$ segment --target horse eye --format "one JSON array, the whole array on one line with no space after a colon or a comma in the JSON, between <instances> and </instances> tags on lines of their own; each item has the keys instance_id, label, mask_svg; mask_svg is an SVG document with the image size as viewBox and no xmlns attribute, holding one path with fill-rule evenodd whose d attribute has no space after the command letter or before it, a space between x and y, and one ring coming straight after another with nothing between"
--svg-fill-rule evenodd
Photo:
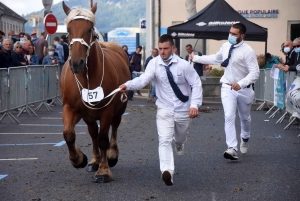
<instances>
[{"instance_id":1,"label":"horse eye","mask_svg":"<svg viewBox=\"0 0 300 201\"><path fill-rule=\"evenodd\" d=\"M92 29L90 29L89 32L90 34L92 31Z\"/></svg>"}]
</instances>

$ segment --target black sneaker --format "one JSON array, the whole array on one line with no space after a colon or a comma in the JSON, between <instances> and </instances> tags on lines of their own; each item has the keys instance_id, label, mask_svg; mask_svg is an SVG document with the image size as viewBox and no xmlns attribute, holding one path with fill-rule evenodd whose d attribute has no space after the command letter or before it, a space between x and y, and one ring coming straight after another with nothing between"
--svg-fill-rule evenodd
<instances>
[{"instance_id":1,"label":"black sneaker","mask_svg":"<svg viewBox=\"0 0 300 201\"><path fill-rule=\"evenodd\" d=\"M167 170L163 172L162 175L162 179L165 183L167 186L172 186L173 184L173 174L172 174L168 171Z\"/></svg>"}]
</instances>

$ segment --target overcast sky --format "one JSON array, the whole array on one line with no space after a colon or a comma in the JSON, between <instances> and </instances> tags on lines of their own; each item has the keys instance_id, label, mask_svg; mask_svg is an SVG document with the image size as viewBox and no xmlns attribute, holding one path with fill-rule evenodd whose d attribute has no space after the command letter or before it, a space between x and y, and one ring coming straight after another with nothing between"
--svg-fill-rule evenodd
<instances>
[{"instance_id":1,"label":"overcast sky","mask_svg":"<svg viewBox=\"0 0 300 201\"><path fill-rule=\"evenodd\" d=\"M28 14L32 12L38 11L45 8L44 7L42 1L43 0L0 0L1 2L14 11L18 14L20 15L24 14L24 15ZM53 0L53 4L55 4L62 1L63 0Z\"/></svg>"}]
</instances>

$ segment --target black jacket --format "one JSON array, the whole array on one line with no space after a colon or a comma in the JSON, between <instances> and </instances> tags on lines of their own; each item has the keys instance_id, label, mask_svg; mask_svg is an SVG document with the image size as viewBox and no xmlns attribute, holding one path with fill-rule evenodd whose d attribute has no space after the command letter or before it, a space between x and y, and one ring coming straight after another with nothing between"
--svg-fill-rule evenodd
<instances>
[{"instance_id":1,"label":"black jacket","mask_svg":"<svg viewBox=\"0 0 300 201\"><path fill-rule=\"evenodd\" d=\"M25 59L23 55L20 53L18 53L14 51L12 53L12 57L13 65L16 66L22 66L24 65L20 63L23 62L25 62L27 65L28 63Z\"/></svg>"},{"instance_id":2,"label":"black jacket","mask_svg":"<svg viewBox=\"0 0 300 201\"><path fill-rule=\"evenodd\" d=\"M1 46L0 53L0 68L7 68L15 66L13 64L12 56L11 55L11 51L8 51L4 50Z\"/></svg>"},{"instance_id":3,"label":"black jacket","mask_svg":"<svg viewBox=\"0 0 300 201\"><path fill-rule=\"evenodd\" d=\"M292 65L290 65L288 70L291 71L297 71L296 67L299 63L300 65L300 53L295 53L295 57L294 61Z\"/></svg>"}]
</instances>

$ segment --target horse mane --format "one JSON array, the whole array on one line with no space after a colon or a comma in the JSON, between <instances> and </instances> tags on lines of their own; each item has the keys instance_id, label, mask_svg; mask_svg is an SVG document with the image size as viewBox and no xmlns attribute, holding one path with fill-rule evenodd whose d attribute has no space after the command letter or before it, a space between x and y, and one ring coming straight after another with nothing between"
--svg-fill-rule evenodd
<instances>
[{"instance_id":1,"label":"horse mane","mask_svg":"<svg viewBox=\"0 0 300 201\"><path fill-rule=\"evenodd\" d=\"M84 16L89 18L93 24L94 26L95 24L95 16L93 12L87 9L83 8L74 8L76 9L72 9L69 13L66 19L66 25L67 25L73 20L75 16Z\"/></svg>"}]
</instances>

